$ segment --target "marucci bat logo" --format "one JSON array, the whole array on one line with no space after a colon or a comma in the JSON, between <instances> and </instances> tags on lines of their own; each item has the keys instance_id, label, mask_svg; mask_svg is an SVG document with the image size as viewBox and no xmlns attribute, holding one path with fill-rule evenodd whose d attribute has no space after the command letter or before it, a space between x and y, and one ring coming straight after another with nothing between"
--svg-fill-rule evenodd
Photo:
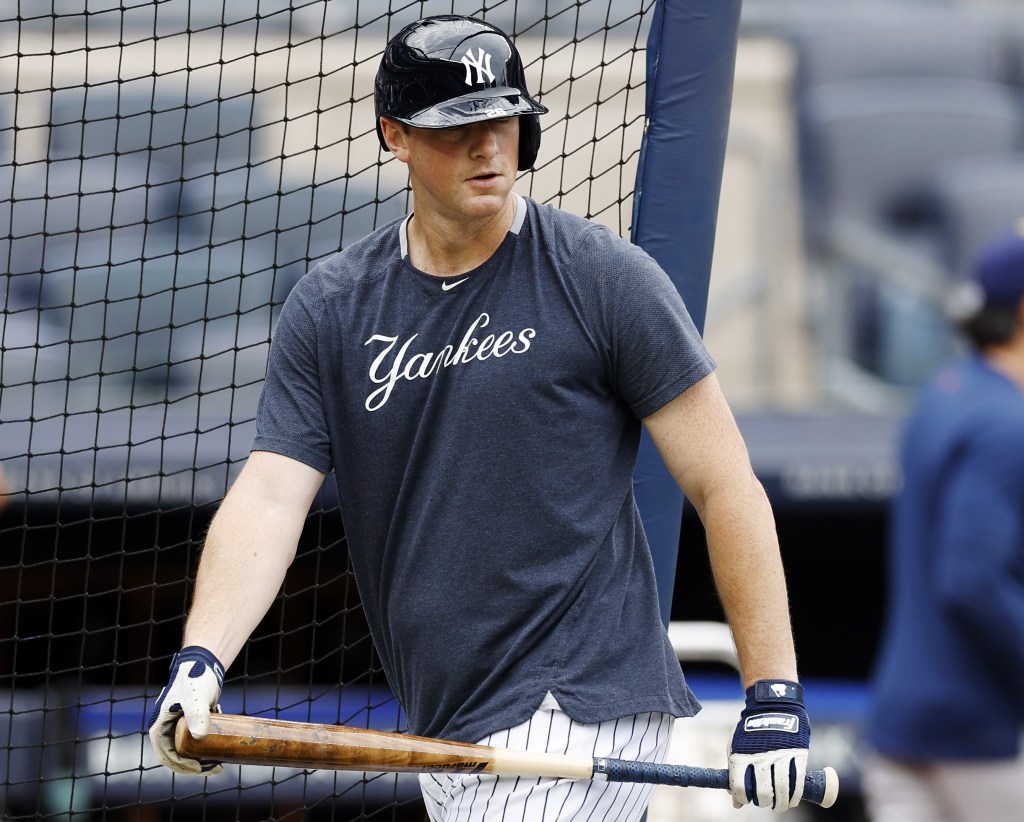
<instances>
[{"instance_id":1,"label":"marucci bat logo","mask_svg":"<svg viewBox=\"0 0 1024 822\"><path fill-rule=\"evenodd\" d=\"M442 763L435 766L435 769L440 772L473 773L479 773L484 771L489 764L486 762L464 762L460 763Z\"/></svg>"},{"instance_id":2,"label":"marucci bat logo","mask_svg":"<svg viewBox=\"0 0 1024 822\"><path fill-rule=\"evenodd\" d=\"M527 353L536 334L535 328L525 328L517 333L510 331L478 337L479 331L490 324L490 316L484 311L469 327L458 346L447 345L438 352L423 352L410 354L410 349L418 335L414 334L399 345L399 337L374 334L363 344L384 343L384 348L371 363L368 376L373 383L380 386L368 395L364 404L367 411L377 411L387 403L398 382L430 378L443 368L515 354Z\"/></svg>"}]
</instances>

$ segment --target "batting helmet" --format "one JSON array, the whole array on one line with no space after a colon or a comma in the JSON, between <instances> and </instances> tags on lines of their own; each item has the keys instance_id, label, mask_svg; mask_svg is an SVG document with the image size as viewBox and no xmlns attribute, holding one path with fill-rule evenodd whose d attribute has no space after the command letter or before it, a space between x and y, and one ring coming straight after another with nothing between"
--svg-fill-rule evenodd
<instances>
[{"instance_id":1,"label":"batting helmet","mask_svg":"<svg viewBox=\"0 0 1024 822\"><path fill-rule=\"evenodd\" d=\"M382 147L388 150L378 119L384 116L418 128L448 128L484 120L520 116L519 171L531 168L536 159L540 143L539 115L549 110L529 96L521 58L514 44L499 28L478 19L453 14L425 18L405 27L390 40L384 52L375 80L375 106L378 136Z\"/></svg>"}]
</instances>

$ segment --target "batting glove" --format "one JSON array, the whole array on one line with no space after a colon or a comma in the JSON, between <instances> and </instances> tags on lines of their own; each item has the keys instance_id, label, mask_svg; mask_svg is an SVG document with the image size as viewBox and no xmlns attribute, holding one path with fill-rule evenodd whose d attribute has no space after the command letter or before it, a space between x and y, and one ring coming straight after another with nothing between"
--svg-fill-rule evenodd
<instances>
[{"instance_id":1,"label":"batting glove","mask_svg":"<svg viewBox=\"0 0 1024 822\"><path fill-rule=\"evenodd\" d=\"M205 737L209 729L211 711L219 712L221 707L217 704L224 682L224 668L211 652L199 646L189 646L181 650L172 658L168 685L163 688L149 717L149 737L153 747L163 764L177 773L214 775L224 770L219 763L202 762L181 756L175 749L174 736L177 720L184 714L190 733L197 739Z\"/></svg>"},{"instance_id":2,"label":"batting glove","mask_svg":"<svg viewBox=\"0 0 1024 822\"><path fill-rule=\"evenodd\" d=\"M776 812L782 812L796 806L802 798L810 736L810 725L803 703L803 690L801 684L785 680L760 680L746 690L746 704L732 738L729 757L729 789L736 809L750 801L760 807L770 807Z\"/></svg>"}]
</instances>

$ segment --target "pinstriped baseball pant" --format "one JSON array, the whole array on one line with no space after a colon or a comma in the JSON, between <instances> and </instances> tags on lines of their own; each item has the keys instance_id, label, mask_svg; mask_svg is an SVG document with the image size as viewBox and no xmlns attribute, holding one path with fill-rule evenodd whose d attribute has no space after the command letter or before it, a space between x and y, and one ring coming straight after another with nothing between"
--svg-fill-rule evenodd
<instances>
[{"instance_id":1,"label":"pinstriped baseball pant","mask_svg":"<svg viewBox=\"0 0 1024 822\"><path fill-rule=\"evenodd\" d=\"M419 779L428 815L432 822L556 822L637 822L646 809L654 786L593 780L558 779L477 774L421 774ZM592 725L584 725L573 721L549 698L531 718L521 725L494 733L479 742L484 745L571 755L663 762L667 755L674 718L658 713L646 713Z\"/></svg>"}]
</instances>

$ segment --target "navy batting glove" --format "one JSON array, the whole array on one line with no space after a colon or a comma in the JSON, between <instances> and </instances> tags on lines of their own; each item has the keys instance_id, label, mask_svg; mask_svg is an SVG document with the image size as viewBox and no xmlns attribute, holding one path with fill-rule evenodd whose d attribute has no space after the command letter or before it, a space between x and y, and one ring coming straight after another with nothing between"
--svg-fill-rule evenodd
<instances>
[{"instance_id":1,"label":"navy batting glove","mask_svg":"<svg viewBox=\"0 0 1024 822\"><path fill-rule=\"evenodd\" d=\"M220 712L218 701L224 683L224 667L209 650L199 646L189 646L178 652L172 659L168 684L161 692L148 720L150 741L162 763L176 772L184 774L215 774L224 770L219 763L202 762L181 756L176 750L174 743L175 727L179 718L184 715L190 732L196 738L202 738L208 733L211 711Z\"/></svg>"},{"instance_id":2,"label":"navy batting glove","mask_svg":"<svg viewBox=\"0 0 1024 822\"><path fill-rule=\"evenodd\" d=\"M798 683L786 680L760 680L746 690L746 704L732 738L729 757L729 789L737 809L748 802L780 812L796 806L802 798L810 736L810 725L803 703L803 687Z\"/></svg>"}]
</instances>

